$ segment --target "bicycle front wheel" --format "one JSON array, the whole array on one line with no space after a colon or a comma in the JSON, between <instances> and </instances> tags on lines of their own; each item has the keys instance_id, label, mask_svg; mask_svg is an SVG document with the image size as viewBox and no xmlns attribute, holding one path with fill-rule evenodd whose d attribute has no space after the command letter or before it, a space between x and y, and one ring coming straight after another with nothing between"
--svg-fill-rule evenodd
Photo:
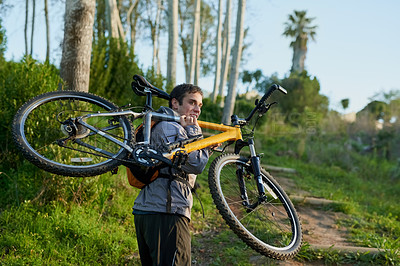
<instances>
[{"instance_id":1,"label":"bicycle front wheel","mask_svg":"<svg viewBox=\"0 0 400 266\"><path fill-rule=\"evenodd\" d=\"M76 118L89 114L114 110L118 107L104 98L88 93L73 91L57 91L40 95L26 102L18 111L14 118L12 130L14 140L17 146L27 160L42 169L55 174L80 177L98 175L114 169L122 163L118 160L127 157L127 150L102 136L106 134L126 144L130 143L132 137L131 130L131 124L125 116L102 116L87 118L85 122L100 130L100 135L76 122Z\"/></svg>"},{"instance_id":2,"label":"bicycle front wheel","mask_svg":"<svg viewBox=\"0 0 400 266\"><path fill-rule=\"evenodd\" d=\"M263 185L265 189L267 198L261 201L259 195L249 159L233 154L225 154L216 158L210 166L209 175L209 185L214 202L223 218L234 232L249 246L261 254L276 259L288 259L294 257L300 249L302 241L302 237L300 220L292 203L284 191L271 175L263 169L261 170ZM246 191L247 197L242 197L243 191Z\"/></svg>"}]
</instances>

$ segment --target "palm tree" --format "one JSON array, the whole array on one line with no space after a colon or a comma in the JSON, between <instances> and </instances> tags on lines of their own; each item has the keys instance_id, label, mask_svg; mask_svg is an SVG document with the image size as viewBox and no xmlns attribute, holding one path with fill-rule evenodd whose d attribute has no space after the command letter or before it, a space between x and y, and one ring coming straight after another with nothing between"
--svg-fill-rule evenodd
<instances>
[{"instance_id":1,"label":"palm tree","mask_svg":"<svg viewBox=\"0 0 400 266\"><path fill-rule=\"evenodd\" d=\"M307 43L309 38L315 41L316 30L317 26L311 24L315 18L310 18L306 17L306 11L296 11L295 9L294 14L288 15L288 22L285 22L285 30L283 35L287 37L291 37L293 40L290 45L293 49L293 55L291 72L302 72L304 69L304 62L306 57L307 49Z\"/></svg>"}]
</instances>

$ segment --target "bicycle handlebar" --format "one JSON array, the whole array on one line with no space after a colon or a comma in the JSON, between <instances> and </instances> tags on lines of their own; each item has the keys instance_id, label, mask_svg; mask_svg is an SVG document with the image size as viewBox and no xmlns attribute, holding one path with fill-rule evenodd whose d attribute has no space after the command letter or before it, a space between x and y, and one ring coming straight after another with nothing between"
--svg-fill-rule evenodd
<instances>
[{"instance_id":1,"label":"bicycle handlebar","mask_svg":"<svg viewBox=\"0 0 400 266\"><path fill-rule=\"evenodd\" d=\"M264 103L272 94L275 90L278 90L285 94L287 94L287 92L284 88L279 85L275 84L273 84L268 90L265 94L260 100L257 104L255 108L253 109L249 115L245 120L248 122L250 121L254 114Z\"/></svg>"}]
</instances>

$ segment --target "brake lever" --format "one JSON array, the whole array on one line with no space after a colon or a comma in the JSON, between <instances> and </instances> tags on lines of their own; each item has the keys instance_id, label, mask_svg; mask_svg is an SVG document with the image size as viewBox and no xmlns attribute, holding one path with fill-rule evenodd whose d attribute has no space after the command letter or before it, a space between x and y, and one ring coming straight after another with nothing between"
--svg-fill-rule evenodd
<instances>
[{"instance_id":1,"label":"brake lever","mask_svg":"<svg viewBox=\"0 0 400 266\"><path fill-rule=\"evenodd\" d=\"M273 103L265 104L265 103L261 105L259 109L258 108L259 114L259 115L263 115L267 112L268 112L271 107L276 104L279 104L276 102L271 102Z\"/></svg>"}]
</instances>

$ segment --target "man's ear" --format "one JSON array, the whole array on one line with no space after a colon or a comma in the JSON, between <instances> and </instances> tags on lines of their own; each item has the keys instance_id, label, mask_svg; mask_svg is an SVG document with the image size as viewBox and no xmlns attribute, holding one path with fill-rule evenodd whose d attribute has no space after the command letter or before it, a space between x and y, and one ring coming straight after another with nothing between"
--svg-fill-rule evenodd
<instances>
[{"instance_id":1,"label":"man's ear","mask_svg":"<svg viewBox=\"0 0 400 266\"><path fill-rule=\"evenodd\" d=\"M179 101L175 98L172 98L171 102L172 108L173 110L177 110L179 105Z\"/></svg>"}]
</instances>

